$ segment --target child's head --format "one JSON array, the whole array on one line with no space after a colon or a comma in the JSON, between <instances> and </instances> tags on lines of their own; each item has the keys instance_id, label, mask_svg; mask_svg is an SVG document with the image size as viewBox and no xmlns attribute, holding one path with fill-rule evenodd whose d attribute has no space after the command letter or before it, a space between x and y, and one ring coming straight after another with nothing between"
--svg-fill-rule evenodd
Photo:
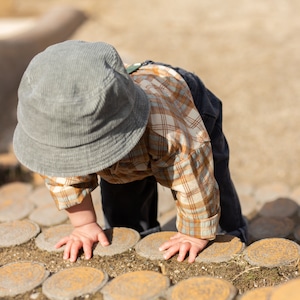
<instances>
[{"instance_id":1,"label":"child's head","mask_svg":"<svg viewBox=\"0 0 300 300\"><path fill-rule=\"evenodd\" d=\"M17 157L25 166L34 171L45 175L66 177L70 176L83 175L99 171L113 164L122 158L134 147L141 137L147 124L149 111L149 102L144 92L131 80L116 50L110 45L100 42L67 41L49 47L44 51L34 57L24 74L19 87L18 94L19 100L17 112L18 122L13 138L14 149Z\"/></svg>"}]
</instances>

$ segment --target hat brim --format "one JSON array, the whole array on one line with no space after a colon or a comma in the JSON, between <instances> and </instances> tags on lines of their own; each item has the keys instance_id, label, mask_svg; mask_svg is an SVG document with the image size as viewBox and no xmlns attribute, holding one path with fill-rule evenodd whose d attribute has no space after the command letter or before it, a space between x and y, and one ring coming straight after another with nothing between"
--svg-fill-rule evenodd
<instances>
[{"instance_id":1,"label":"hat brim","mask_svg":"<svg viewBox=\"0 0 300 300\"><path fill-rule=\"evenodd\" d=\"M145 131L148 121L150 106L149 101L145 93L140 87L136 85L136 100L129 118L125 120L114 130L114 134L108 135L92 143L70 148L60 148L42 144L32 138L25 132L20 124L17 124L14 134L13 141L14 152L19 161L30 170L48 176L66 177L77 176L82 176L100 171L112 165L120 160L130 152L138 142Z\"/></svg>"}]
</instances>

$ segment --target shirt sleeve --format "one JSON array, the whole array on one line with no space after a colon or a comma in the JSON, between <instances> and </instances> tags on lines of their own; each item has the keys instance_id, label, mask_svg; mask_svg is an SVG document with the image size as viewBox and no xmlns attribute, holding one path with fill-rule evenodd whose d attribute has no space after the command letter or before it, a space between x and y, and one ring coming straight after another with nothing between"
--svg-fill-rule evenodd
<instances>
[{"instance_id":1,"label":"shirt sleeve","mask_svg":"<svg viewBox=\"0 0 300 300\"><path fill-rule=\"evenodd\" d=\"M91 193L98 185L98 179L97 174L91 174L86 176L66 177L52 177L41 175L45 182L46 187L48 188L53 199L58 209L61 210L68 208L81 203L87 194Z\"/></svg>"},{"instance_id":2,"label":"shirt sleeve","mask_svg":"<svg viewBox=\"0 0 300 300\"><path fill-rule=\"evenodd\" d=\"M164 174L159 177L163 180L158 180L162 185L170 187L174 191L176 195L177 218L176 225L179 232L198 238L211 240L215 238L219 221L220 214L219 191L217 183L214 176L211 146L209 142L203 143L202 147L198 148L188 155L179 155L173 159L173 163L163 170Z\"/></svg>"}]
</instances>

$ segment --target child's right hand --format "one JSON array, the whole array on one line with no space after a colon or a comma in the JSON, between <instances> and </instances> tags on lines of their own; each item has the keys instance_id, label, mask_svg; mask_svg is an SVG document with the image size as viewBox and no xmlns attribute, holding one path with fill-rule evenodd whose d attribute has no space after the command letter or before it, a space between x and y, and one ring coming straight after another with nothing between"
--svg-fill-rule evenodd
<instances>
[{"instance_id":1,"label":"child's right hand","mask_svg":"<svg viewBox=\"0 0 300 300\"><path fill-rule=\"evenodd\" d=\"M63 238L54 246L57 248L61 248L64 244L65 246L63 257L65 260L70 259L70 262L75 262L77 258L79 251L82 247L85 255L85 259L90 259L92 256L92 249L94 243L99 242L103 246L108 246L109 242L104 232L100 226L95 222L93 222L88 224L82 225L74 228L73 232L70 235Z\"/></svg>"}]
</instances>

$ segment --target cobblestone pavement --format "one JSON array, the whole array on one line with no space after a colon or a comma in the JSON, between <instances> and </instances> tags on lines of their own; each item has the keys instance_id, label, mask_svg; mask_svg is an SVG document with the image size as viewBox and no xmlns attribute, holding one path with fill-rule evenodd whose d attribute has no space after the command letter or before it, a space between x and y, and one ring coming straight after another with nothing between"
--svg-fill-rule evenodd
<instances>
[{"instance_id":1,"label":"cobblestone pavement","mask_svg":"<svg viewBox=\"0 0 300 300\"><path fill-rule=\"evenodd\" d=\"M87 298L96 293L105 299L196 299L200 295L205 295L204 299L287 299L287 294L289 299L297 299L300 286L300 279L296 278L272 288L258 288L238 296L236 287L230 282L221 278L204 276L188 278L172 285L170 279L164 275L163 269L159 272L144 270L125 273L111 279L106 272L92 266L76 266L55 272L50 272L44 264L37 260L27 261L0 262L0 299L11 299L15 296L32 291L37 287L42 286L43 299L73 299L77 297ZM299 257L300 224L299 219L300 188L291 191L288 186L278 183L254 187L247 185L237 186L241 199L243 212L249 223L251 243L246 246L237 238L220 234L197 258L196 263L219 263L231 261L238 254L254 268L259 267L270 268L298 263ZM29 172L32 177L30 182L15 181L3 184L0 188L0 251L33 240L36 246L43 251L55 252L54 245L59 238L69 233L72 229L64 212L59 212L52 201L48 191L39 179ZM163 231L140 239L139 234L132 229L124 228L115 228L106 231L111 240L111 246L104 248L98 245L94 250L94 256L113 256L132 249L140 256L150 260L163 260L162 253L158 251L158 246L176 232L174 200L168 190L159 185L159 218ZM0 164L6 168L7 172L16 176L20 167L12 154L0 155ZM92 193L100 225L104 226L99 188ZM30 299L40 299L40 294L32 292ZM294 297L289 292L295 293Z\"/></svg>"},{"instance_id":2,"label":"cobblestone pavement","mask_svg":"<svg viewBox=\"0 0 300 300\"><path fill-rule=\"evenodd\" d=\"M155 44L146 34L154 24L150 22L155 12L145 15L142 5L138 6L142 13L126 12L126 22L122 23L117 17L120 9L101 15L101 20L93 20L77 33L76 38L103 39L125 48L124 57L135 50L134 57L144 58L144 50L156 57L158 47L167 49L159 55L160 60L170 58L171 52L164 42L168 43L172 51L176 44L187 47L189 56L177 52L175 61L192 68L200 53L212 52L212 56L202 60L201 70L206 74L206 82L220 94L233 99L234 109L226 112L225 117L233 152L233 163L237 177L247 178L248 174L261 169L261 161L255 160L254 154L244 150L250 143L243 145L243 138L237 138L236 124L241 124L243 135L246 131L249 139L259 153L264 153L264 165L274 172L274 178L285 179L293 184L293 188L279 181L268 184L252 185L238 183L237 188L241 199L243 212L249 223L251 242L247 247L236 238L221 235L199 255L195 264L196 268L204 262L220 265L235 260L236 255L252 267L237 274L235 279L252 269L271 268L294 265L298 266L299 258L300 224L299 210L300 200L300 187L294 187L298 180L298 169L288 167L299 160L297 142L289 149L290 157L280 160L276 153L285 152L290 138L294 141L294 132L298 132L296 120L299 113L291 99L298 99L298 82L289 80L287 89L282 83L288 78L297 78L295 52L298 20L290 18L287 23L282 17L279 7L270 2L274 10L267 9L268 5L260 2L258 11L253 2L242 1L239 8L233 0L227 6L229 14L225 13L226 19L219 18L226 9L219 7L219 1L210 1L211 11L204 10L192 17L187 13L180 15L181 27L176 23L174 36L165 30L157 30ZM31 259L28 252L29 259L23 260L13 257L9 260L0 261L0 299L26 299L48 299L167 299L208 299L219 300L232 299L245 300L258 299L285 300L299 299L300 280L297 273L295 278L273 287L255 288L239 295L234 280L228 281L217 275L190 277L176 283L166 276L164 263L157 271L144 270L129 272L113 277L109 275L99 267L70 265L65 269L55 269L55 260L48 265L43 264L39 258ZM48 192L34 174L23 174L12 153L0 154L0 182L7 182L0 186L0 254L11 249L12 253L17 245L33 245L45 253L55 253L54 245L57 240L71 230L64 212L57 211ZM116 228L106 233L110 236L112 244L106 249L96 246L94 256L113 257L130 249L146 261L153 260L162 261L162 254L157 249L157 245L176 231L174 203L168 190L159 187L159 218L163 232L140 239L136 232L126 228ZM144 34L134 35L132 29L135 25L133 16L147 19ZM100 225L103 225L99 193L97 189L93 195ZM21 24L9 23L8 34L12 26L18 26L14 30L24 29L24 25L30 27L36 20L29 18ZM238 12L237 24L231 19L233 6ZM269 102L277 96L283 99L284 109L278 106L281 102ZM173 23L165 15L164 24L168 30ZM220 33L233 43L232 45L220 41ZM258 129L264 133L265 143L258 139ZM257 182L268 175L257 172ZM190 22L202 21L190 31ZM124 35L125 42L120 39L123 31L130 32L130 36ZM269 112L260 119L258 111ZM204 38L197 43L199 30ZM289 5L285 3L283 11L289 12ZM1 22L2 37L7 35ZM184 43L186 36L194 42ZM284 120L288 120L285 126L278 127ZM139 43L145 43L144 47L134 47ZM277 135L270 135L268 131L274 131ZM104 28L105 21L110 30ZM291 24L286 29L284 23ZM274 35L274 27L279 35ZM276 144L281 135L281 143ZM263 80L272 77L273 81ZM254 111L252 105L253 101L256 106ZM111 15L116 16L113 23ZM149 1L148 11L152 8ZM222 72L216 70L216 64ZM249 124L258 126L249 128ZM248 83L250 88L245 92ZM170 39L165 38L167 32ZM200 31L200 26L206 30ZM275 148L279 151L272 153Z\"/></svg>"}]
</instances>

